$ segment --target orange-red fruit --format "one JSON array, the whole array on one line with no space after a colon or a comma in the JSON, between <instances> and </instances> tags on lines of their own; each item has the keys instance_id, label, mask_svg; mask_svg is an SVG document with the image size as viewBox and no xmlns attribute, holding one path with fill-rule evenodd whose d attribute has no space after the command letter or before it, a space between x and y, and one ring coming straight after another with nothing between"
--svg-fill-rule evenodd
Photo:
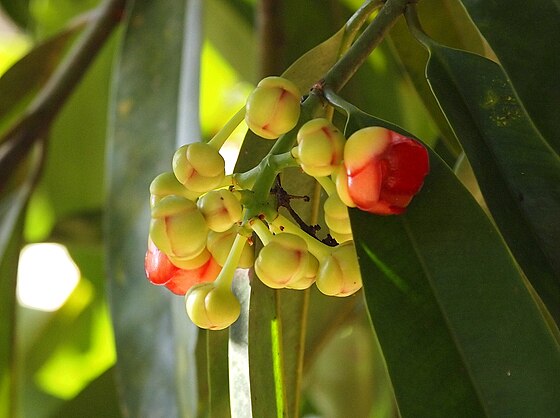
<instances>
[{"instance_id":1,"label":"orange-red fruit","mask_svg":"<svg viewBox=\"0 0 560 418\"><path fill-rule=\"evenodd\" d=\"M148 247L145 257L145 270L148 280L155 285L163 285L177 295L183 295L194 285L215 280L219 273L221 268L212 257L201 267L189 270L180 268L174 265L169 259L166 254L159 250L151 240L149 240Z\"/></svg>"},{"instance_id":2,"label":"orange-red fruit","mask_svg":"<svg viewBox=\"0 0 560 418\"><path fill-rule=\"evenodd\" d=\"M368 127L355 132L346 142L344 153L344 165L347 177L347 187L349 196L355 206L362 210L381 215L398 214L404 212L414 195L418 193L429 170L429 157L426 148L418 142L414 140L382 127Z\"/></svg>"}]
</instances>

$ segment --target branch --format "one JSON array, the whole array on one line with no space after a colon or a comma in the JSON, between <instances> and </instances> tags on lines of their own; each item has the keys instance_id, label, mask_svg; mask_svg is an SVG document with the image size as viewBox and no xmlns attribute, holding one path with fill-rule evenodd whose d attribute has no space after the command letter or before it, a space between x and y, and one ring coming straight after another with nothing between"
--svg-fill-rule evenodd
<instances>
[{"instance_id":1,"label":"branch","mask_svg":"<svg viewBox=\"0 0 560 418\"><path fill-rule=\"evenodd\" d=\"M126 0L106 0L104 4L97 10L97 16L87 28L82 36L73 47L64 61L49 79L43 88L26 109L23 116L0 140L0 179L7 180L20 162L28 153L34 143L39 139L46 136L53 122L67 100L84 75L98 53L102 48L112 31L121 20L126 2ZM5 184L0 184L0 192L3 188Z\"/></svg>"},{"instance_id":2,"label":"branch","mask_svg":"<svg viewBox=\"0 0 560 418\"><path fill-rule=\"evenodd\" d=\"M347 83L372 52L380 43L399 17L403 14L408 3L415 3L419 0L386 0L384 4L375 18L367 27L345 54L328 72L324 79L324 86L337 92Z\"/></svg>"}]
</instances>

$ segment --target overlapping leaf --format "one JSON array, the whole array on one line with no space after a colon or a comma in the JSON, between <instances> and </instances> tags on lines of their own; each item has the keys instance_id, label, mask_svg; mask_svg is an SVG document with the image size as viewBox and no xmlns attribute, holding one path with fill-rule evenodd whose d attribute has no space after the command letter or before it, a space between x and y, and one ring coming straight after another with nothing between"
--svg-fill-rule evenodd
<instances>
[{"instance_id":1,"label":"overlapping leaf","mask_svg":"<svg viewBox=\"0 0 560 418\"><path fill-rule=\"evenodd\" d=\"M516 99L515 94L500 67L493 62L479 56L429 42L430 57L426 70L428 81L442 110L460 141L472 166L485 200L500 230L525 273L551 312L556 321L560 321L560 245L557 238L560 234L560 224L557 217L560 212L560 159L535 129Z\"/></svg>"},{"instance_id":2,"label":"overlapping leaf","mask_svg":"<svg viewBox=\"0 0 560 418\"><path fill-rule=\"evenodd\" d=\"M481 1L473 0L460 0L482 34L486 39L499 59L513 86L516 94L536 125L556 152L560 154L560 120L557 116L557 110L560 105L560 84L557 77L560 72L560 43L555 41L560 23L560 4L555 0L535 0L528 2L521 0Z\"/></svg>"},{"instance_id":3,"label":"overlapping leaf","mask_svg":"<svg viewBox=\"0 0 560 418\"><path fill-rule=\"evenodd\" d=\"M560 408L551 389L560 382L560 350L537 305L525 285L520 272L496 229L471 196L437 155L430 151L431 170L419 195L415 197L406 214L398 216L376 216L357 210L351 210L351 219L364 282L365 294L372 321L382 347L402 416L480 417L529 416L557 416ZM354 110L350 116L347 134L363 126L380 125L405 133L399 128Z\"/></svg>"}]
</instances>

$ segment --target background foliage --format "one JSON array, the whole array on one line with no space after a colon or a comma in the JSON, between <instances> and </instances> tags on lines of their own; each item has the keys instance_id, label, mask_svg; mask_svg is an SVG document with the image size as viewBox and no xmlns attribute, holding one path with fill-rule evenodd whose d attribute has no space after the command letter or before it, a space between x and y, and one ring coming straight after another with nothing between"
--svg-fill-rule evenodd
<instances>
[{"instance_id":1,"label":"background foliage","mask_svg":"<svg viewBox=\"0 0 560 418\"><path fill-rule=\"evenodd\" d=\"M554 112L560 105L559 67L560 43L554 41L560 20L560 6L556 0L513 1L423 0L418 5L420 20L431 41L417 27L412 35L402 17L339 95L365 112L342 110L334 119L350 133L364 124L381 124L409 133L430 145L432 171L423 190L404 217L382 218L351 211L365 286L358 296L334 300L315 292L272 291L253 281L249 314L246 277L236 279L236 291L245 296L245 318L228 331L207 333L194 328L184 313L182 300L152 286L144 279L143 262L149 218L147 187L155 175L167 170L176 145L187 140L209 139L243 103L250 89L265 74L280 74L303 54L322 44L289 72L291 78L313 82L321 77L331 65L341 39L335 35L362 2L355 0L299 1L204 0L129 1L120 23L46 133L21 159L5 159L10 130L23 115L97 14L87 12L100 3L95 0L1 0L0 5L16 26L0 33L0 281L0 417L103 417L246 416L251 404L254 416L269 416L276 405L288 416L305 415L356 417L431 416L560 417L556 394L560 387L559 321L560 317L560 128ZM17 256L22 245L37 242L63 243L82 273L79 284L59 311L47 313L19 305L16 298ZM273 367L279 355L271 355L271 326L278 317L282 332L284 395L279 400ZM266 150L248 136L237 167L251 167ZM287 191L309 193L309 184L291 173ZM195 63L182 60L184 48L195 53ZM200 80L184 68L200 63ZM239 131L230 145L235 148L245 133Z\"/></svg>"}]
</instances>

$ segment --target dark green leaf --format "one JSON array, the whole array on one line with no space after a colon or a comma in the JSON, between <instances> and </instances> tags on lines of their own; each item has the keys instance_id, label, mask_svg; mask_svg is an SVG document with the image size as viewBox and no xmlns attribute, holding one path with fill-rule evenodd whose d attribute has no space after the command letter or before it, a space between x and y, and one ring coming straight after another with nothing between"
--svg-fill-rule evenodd
<instances>
[{"instance_id":1,"label":"dark green leaf","mask_svg":"<svg viewBox=\"0 0 560 418\"><path fill-rule=\"evenodd\" d=\"M195 349L198 329L189 321L184 309L184 299L173 295L165 289L158 289L148 283L143 267L150 219L149 198L149 184L156 175L171 168L171 159L176 146L177 109L184 21L185 3L168 0L155 2L136 2L131 12L129 24L124 37L120 59L114 75L114 89L108 151L108 200L106 217L107 247L107 265L110 278L109 289L118 358L116 370L122 400L131 416L142 417L163 416L167 417L194 416L197 408L196 391Z\"/></svg>"},{"instance_id":2,"label":"dark green leaf","mask_svg":"<svg viewBox=\"0 0 560 418\"><path fill-rule=\"evenodd\" d=\"M431 170L419 195L415 197L405 214L398 216L376 216L354 209L350 213L364 284L364 288L369 311L384 354L402 416L459 417L523 417L528 416L553 417L560 414L560 406L551 389L560 383L560 350L536 303L527 289L512 257L495 228L471 196L437 155L430 151ZM380 125L405 133L396 127L365 114L353 112L350 117L347 134L363 126Z\"/></svg>"},{"instance_id":3,"label":"dark green leaf","mask_svg":"<svg viewBox=\"0 0 560 418\"><path fill-rule=\"evenodd\" d=\"M466 52L432 44L430 48L431 53L426 71L428 80L436 98L460 141L471 164L486 202L502 234L528 278L551 312L556 321L560 323L560 227L557 217L560 212L560 160L535 129L518 103L515 95L500 67L487 59Z\"/></svg>"},{"instance_id":4,"label":"dark green leaf","mask_svg":"<svg viewBox=\"0 0 560 418\"><path fill-rule=\"evenodd\" d=\"M535 0L528 2L520 0L483 1L475 0L461 0L477 27L489 43L511 81L517 95L538 128L556 151L560 154L560 120L557 116L557 111L560 105L560 84L557 79L560 72L560 43L556 41L560 23L560 5L557 0Z\"/></svg>"},{"instance_id":5,"label":"dark green leaf","mask_svg":"<svg viewBox=\"0 0 560 418\"><path fill-rule=\"evenodd\" d=\"M208 416L214 418L227 418L231 417L230 402L228 364L228 348L229 330L221 330L219 331L206 331L207 363L207 369L209 392L209 403Z\"/></svg>"},{"instance_id":6,"label":"dark green leaf","mask_svg":"<svg viewBox=\"0 0 560 418\"><path fill-rule=\"evenodd\" d=\"M15 22L19 25L23 27L27 26L29 19L29 0L1 0L0 5Z\"/></svg>"},{"instance_id":7,"label":"dark green leaf","mask_svg":"<svg viewBox=\"0 0 560 418\"><path fill-rule=\"evenodd\" d=\"M392 45L411 81L428 111L441 133L443 141L453 153L455 159L459 154L461 149L449 125L432 94L425 78L425 63L427 59L426 53L408 32L404 19L400 19L390 32L390 37ZM443 0L425 0L419 3L419 12L426 27L434 37L444 43L479 53L483 53L482 41L471 21L466 14L455 1Z\"/></svg>"},{"instance_id":8,"label":"dark green leaf","mask_svg":"<svg viewBox=\"0 0 560 418\"><path fill-rule=\"evenodd\" d=\"M53 418L73 418L78 417L85 418L118 418L122 416L120 409L119 400L117 394L117 387L115 383L114 368L110 368L105 372L91 382L82 392L73 399L65 403L53 416Z\"/></svg>"}]
</instances>

